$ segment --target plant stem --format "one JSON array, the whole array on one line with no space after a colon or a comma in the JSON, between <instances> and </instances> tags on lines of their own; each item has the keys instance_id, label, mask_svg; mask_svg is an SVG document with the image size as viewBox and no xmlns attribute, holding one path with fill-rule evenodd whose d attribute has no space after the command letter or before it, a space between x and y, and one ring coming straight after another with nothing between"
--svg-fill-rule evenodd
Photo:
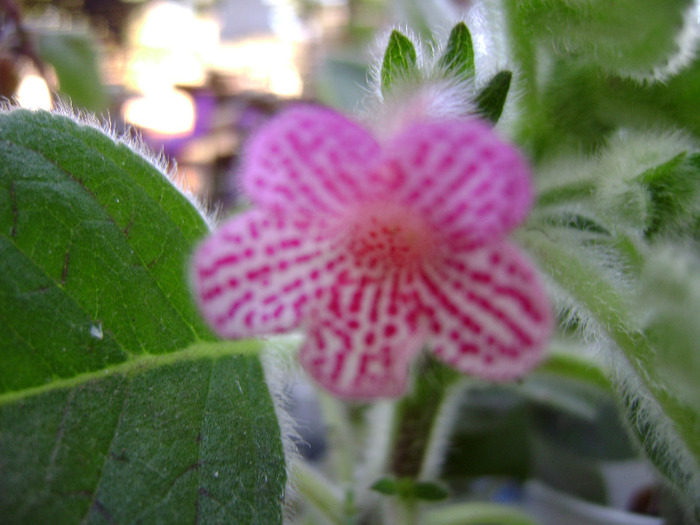
<instances>
[{"instance_id":1,"label":"plant stem","mask_svg":"<svg viewBox=\"0 0 700 525\"><path fill-rule=\"evenodd\" d=\"M527 514L517 509L502 505L483 503L463 503L443 507L426 513L423 520L423 525L537 525L536 521Z\"/></svg>"},{"instance_id":2,"label":"plant stem","mask_svg":"<svg viewBox=\"0 0 700 525\"><path fill-rule=\"evenodd\" d=\"M327 432L329 443L329 447L332 451L331 458L336 478L347 488L351 488L354 484L355 444L355 432L348 418L345 407L336 399L324 392L319 392L319 401L324 420L327 426Z\"/></svg>"},{"instance_id":3,"label":"plant stem","mask_svg":"<svg viewBox=\"0 0 700 525\"><path fill-rule=\"evenodd\" d=\"M417 504L415 501L403 500L396 498L394 507L395 511L395 523L402 525L416 525L419 523L418 518L419 514L418 513Z\"/></svg>"},{"instance_id":4,"label":"plant stem","mask_svg":"<svg viewBox=\"0 0 700 525\"><path fill-rule=\"evenodd\" d=\"M467 377L459 379L445 388L445 393L439 406L436 410L436 414L431 427L425 447L418 479L425 480L435 479L439 477L442 466L455 423L459 418L460 401L468 385L474 381Z\"/></svg>"},{"instance_id":5,"label":"plant stem","mask_svg":"<svg viewBox=\"0 0 700 525\"><path fill-rule=\"evenodd\" d=\"M303 498L305 502L309 503L331 522L335 525L345 525L346 522L344 512L345 505L341 497L339 496L340 490L322 475L302 462L299 462L293 466L293 473L296 489Z\"/></svg>"},{"instance_id":6,"label":"plant stem","mask_svg":"<svg viewBox=\"0 0 700 525\"><path fill-rule=\"evenodd\" d=\"M436 431L448 432L451 428L451 421L441 421L439 417L443 405L449 397L450 388L461 376L437 361L429 360L422 364L417 376L413 391L397 403L392 437L393 447L390 466L391 473L399 477L408 477L417 479L421 473L426 455L433 440L438 438L434 435Z\"/></svg>"}]
</instances>

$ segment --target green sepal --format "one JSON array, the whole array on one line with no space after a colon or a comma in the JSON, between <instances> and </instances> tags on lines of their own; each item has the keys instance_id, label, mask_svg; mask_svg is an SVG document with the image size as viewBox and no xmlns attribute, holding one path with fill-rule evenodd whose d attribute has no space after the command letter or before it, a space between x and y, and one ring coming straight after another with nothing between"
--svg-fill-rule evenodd
<instances>
[{"instance_id":1,"label":"green sepal","mask_svg":"<svg viewBox=\"0 0 700 525\"><path fill-rule=\"evenodd\" d=\"M503 110L511 82L512 72L503 70L499 72L491 79L487 85L476 97L476 102L479 114L484 118L494 123L498 122Z\"/></svg>"},{"instance_id":2,"label":"green sepal","mask_svg":"<svg viewBox=\"0 0 700 525\"><path fill-rule=\"evenodd\" d=\"M444 54L440 58L439 63L446 71L458 77L466 79L474 77L475 71L474 50L471 35L465 23L461 22L455 25L450 34Z\"/></svg>"},{"instance_id":3,"label":"green sepal","mask_svg":"<svg viewBox=\"0 0 700 525\"><path fill-rule=\"evenodd\" d=\"M416 68L417 53L414 46L410 39L395 29L391 34L389 40L382 64L381 75L381 87L383 92L387 92L398 79L409 77Z\"/></svg>"}]
</instances>

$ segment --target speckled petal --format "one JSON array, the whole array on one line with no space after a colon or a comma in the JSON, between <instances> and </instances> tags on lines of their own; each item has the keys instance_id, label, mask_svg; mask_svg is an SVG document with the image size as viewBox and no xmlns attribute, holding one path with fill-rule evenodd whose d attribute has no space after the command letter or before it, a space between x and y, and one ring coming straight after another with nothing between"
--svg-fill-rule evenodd
<instances>
[{"instance_id":1,"label":"speckled petal","mask_svg":"<svg viewBox=\"0 0 700 525\"><path fill-rule=\"evenodd\" d=\"M532 203L532 190L528 165L515 147L501 140L487 124L478 120L448 120L420 124L408 129L386 145L382 170L378 173L387 186L387 191L394 202L402 204L427 218L435 229L450 236L478 242L499 238L523 220Z\"/></svg>"},{"instance_id":2,"label":"speckled petal","mask_svg":"<svg viewBox=\"0 0 700 525\"><path fill-rule=\"evenodd\" d=\"M305 316L316 292L333 276L324 269L332 258L328 242L322 233L307 222L286 220L281 217L255 210L243 214L225 223L204 242L195 253L192 268L192 278L194 293L204 317L220 336L230 338L254 336L284 331L297 327Z\"/></svg>"},{"instance_id":3,"label":"speckled petal","mask_svg":"<svg viewBox=\"0 0 700 525\"><path fill-rule=\"evenodd\" d=\"M376 191L369 173L379 158L379 146L372 136L360 126L332 110L314 106L300 105L286 111L274 119L254 136L248 144L241 173L241 183L245 192L258 206L318 217L326 214L335 215L355 203L361 202Z\"/></svg>"},{"instance_id":4,"label":"speckled petal","mask_svg":"<svg viewBox=\"0 0 700 525\"><path fill-rule=\"evenodd\" d=\"M475 249L451 254L441 265L425 268L420 277L422 302L430 319L430 331L426 344L441 359L461 371L491 380L504 381L520 377L534 367L544 356L545 347L552 330L551 308L543 286L531 263L517 249L505 241Z\"/></svg>"},{"instance_id":5,"label":"speckled petal","mask_svg":"<svg viewBox=\"0 0 700 525\"><path fill-rule=\"evenodd\" d=\"M416 297L412 293L413 283L408 278L397 274L382 281L370 281L350 270L340 271L338 280L328 291L318 309L314 312L307 334L307 339L301 350L299 358L305 369L323 388L340 397L354 399L370 399L399 396L406 390L410 363L422 347L425 326L421 323Z\"/></svg>"}]
</instances>

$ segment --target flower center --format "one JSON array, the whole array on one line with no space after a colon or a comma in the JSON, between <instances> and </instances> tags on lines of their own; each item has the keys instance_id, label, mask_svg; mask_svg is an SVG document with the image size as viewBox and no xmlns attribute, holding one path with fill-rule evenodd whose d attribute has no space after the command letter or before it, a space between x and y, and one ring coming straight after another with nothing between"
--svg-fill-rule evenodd
<instances>
[{"instance_id":1,"label":"flower center","mask_svg":"<svg viewBox=\"0 0 700 525\"><path fill-rule=\"evenodd\" d=\"M349 251L360 265L381 270L413 268L418 264L435 255L436 242L430 228L423 219L404 207L384 202L377 202L360 206L352 213L346 239L349 241Z\"/></svg>"}]
</instances>

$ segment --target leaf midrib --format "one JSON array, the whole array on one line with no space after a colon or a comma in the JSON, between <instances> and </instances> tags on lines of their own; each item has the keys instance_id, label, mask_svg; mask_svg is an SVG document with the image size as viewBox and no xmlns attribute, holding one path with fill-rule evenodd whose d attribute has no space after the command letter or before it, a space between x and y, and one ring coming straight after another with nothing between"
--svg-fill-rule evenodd
<instances>
[{"instance_id":1,"label":"leaf midrib","mask_svg":"<svg viewBox=\"0 0 700 525\"><path fill-rule=\"evenodd\" d=\"M20 401L27 398L62 389L74 388L92 381L116 375L133 375L160 366L164 366L180 362L193 361L205 358L214 359L237 355L256 355L263 349L263 342L251 339L232 341L196 342L183 349L164 354L139 356L110 367L83 373L67 379L59 379L47 384L0 394L0 406Z\"/></svg>"}]
</instances>

